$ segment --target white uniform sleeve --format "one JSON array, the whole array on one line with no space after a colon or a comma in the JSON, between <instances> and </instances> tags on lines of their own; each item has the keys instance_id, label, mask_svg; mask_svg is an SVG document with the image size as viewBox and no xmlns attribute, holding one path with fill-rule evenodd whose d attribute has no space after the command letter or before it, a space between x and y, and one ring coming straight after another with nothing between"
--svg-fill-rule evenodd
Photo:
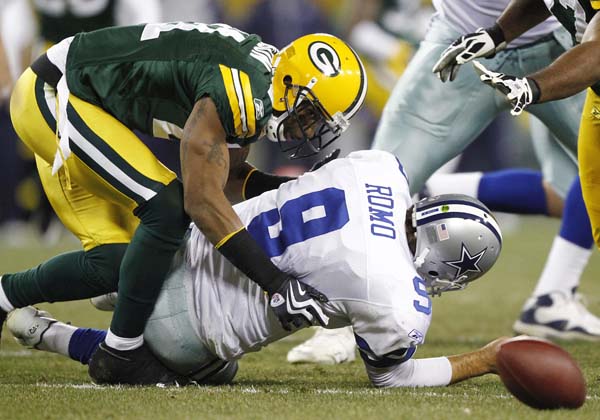
<instances>
[{"instance_id":1,"label":"white uniform sleeve","mask_svg":"<svg viewBox=\"0 0 600 420\"><path fill-rule=\"evenodd\" d=\"M407 360L403 363L384 367L375 367L366 362L365 363L367 373L373 385L377 387L414 387L437 386L445 386L450 383L452 376L452 368L449 360L445 357L436 357L438 358L414 359Z\"/></svg>"},{"instance_id":2,"label":"white uniform sleeve","mask_svg":"<svg viewBox=\"0 0 600 420\"><path fill-rule=\"evenodd\" d=\"M24 50L32 45L37 31L36 20L31 9L30 5L27 0L12 0L3 7L0 24L2 40L12 79L16 81L24 69L23 66L30 63L23 63L23 56Z\"/></svg>"},{"instance_id":3,"label":"white uniform sleeve","mask_svg":"<svg viewBox=\"0 0 600 420\"><path fill-rule=\"evenodd\" d=\"M116 6L116 20L118 25L130 25L144 23L154 23L162 21L162 10L159 0L118 0Z\"/></svg>"},{"instance_id":4,"label":"white uniform sleeve","mask_svg":"<svg viewBox=\"0 0 600 420\"><path fill-rule=\"evenodd\" d=\"M354 302L346 303L352 314L352 322L356 341L361 356L366 363L376 368L380 368L403 363L411 359L416 350L417 346L423 344L431 319L431 300L425 293L413 286L412 274L402 276L395 276L386 282L371 282L370 295L372 302ZM420 282L419 277L414 278Z\"/></svg>"}]
</instances>

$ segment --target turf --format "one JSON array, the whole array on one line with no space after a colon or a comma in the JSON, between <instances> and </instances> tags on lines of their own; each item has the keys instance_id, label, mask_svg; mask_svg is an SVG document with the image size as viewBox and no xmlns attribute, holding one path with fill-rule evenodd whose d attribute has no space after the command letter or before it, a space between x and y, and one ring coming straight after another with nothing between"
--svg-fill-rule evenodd
<instances>
[{"instance_id":1,"label":"turf","mask_svg":"<svg viewBox=\"0 0 600 420\"><path fill-rule=\"evenodd\" d=\"M538 411L528 408L509 395L495 375L489 375L446 388L380 390L369 386L361 361L338 366L290 365L285 362L286 350L311 335L308 330L244 358L234 385L221 387L193 387L182 389L96 387L89 380L85 367L59 356L24 349L14 342L5 328L0 349L0 419L139 418L168 419L191 418L356 419L374 418L497 419L550 419L557 418L596 419L600 410L600 359L597 343L561 343L581 364L588 386L588 399L580 410ZM556 222L535 218L526 218L516 233L506 234L503 252L499 262L489 275L463 292L434 299L432 325L425 344L417 353L417 358L465 352L484 344L497 336L511 334L511 326L522 304L534 286L558 226ZM87 326L104 327L109 323L109 315L95 310L86 302L40 305L60 319ZM7 271L25 268L50 255L76 246L69 242L53 249L44 249L33 245L17 250L2 246L0 254L0 270ZM588 296L590 309L600 315L600 259L595 253L584 275L581 290Z\"/></svg>"}]
</instances>

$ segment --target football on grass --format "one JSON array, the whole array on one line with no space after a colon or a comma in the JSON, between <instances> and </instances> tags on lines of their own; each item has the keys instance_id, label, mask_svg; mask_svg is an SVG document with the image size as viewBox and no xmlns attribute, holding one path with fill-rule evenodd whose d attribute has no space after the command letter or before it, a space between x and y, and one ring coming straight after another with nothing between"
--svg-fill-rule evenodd
<instances>
[{"instance_id":1,"label":"football on grass","mask_svg":"<svg viewBox=\"0 0 600 420\"><path fill-rule=\"evenodd\" d=\"M583 405L586 395L586 386L581 370L570 354L555 344L542 340L528 338L511 340L502 345L497 355L497 367L501 380L509 391L522 402L534 408L541 409L577 408Z\"/></svg>"}]
</instances>

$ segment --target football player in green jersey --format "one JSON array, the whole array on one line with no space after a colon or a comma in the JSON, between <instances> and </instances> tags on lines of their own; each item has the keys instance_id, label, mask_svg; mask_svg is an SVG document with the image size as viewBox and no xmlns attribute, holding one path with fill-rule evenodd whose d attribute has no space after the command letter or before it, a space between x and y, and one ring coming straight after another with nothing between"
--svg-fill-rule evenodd
<instances>
[{"instance_id":1,"label":"football player in green jersey","mask_svg":"<svg viewBox=\"0 0 600 420\"><path fill-rule=\"evenodd\" d=\"M327 297L274 266L232 209L231 203L257 195L290 180L259 172L246 161L248 146L265 134L293 157L311 156L341 135L362 104L367 88L363 67L356 53L337 37L324 34L305 35L279 51L254 36L222 24L178 23L107 28L65 39L47 51L19 78L11 99L11 118L19 136L38 157L38 169L47 195L63 223L80 238L84 250L58 256L29 271L1 276L0 307L5 312L37 302L77 299L114 291L118 280L119 297L108 335L90 362L90 374L97 383L154 383L172 380L172 373L158 363L143 345L142 334L174 254L182 242L191 219L224 256L269 294L273 310L286 330L308 323L327 323L315 300L326 301ZM162 164L144 143L133 133L133 129L180 144L181 178Z\"/></svg>"}]
</instances>

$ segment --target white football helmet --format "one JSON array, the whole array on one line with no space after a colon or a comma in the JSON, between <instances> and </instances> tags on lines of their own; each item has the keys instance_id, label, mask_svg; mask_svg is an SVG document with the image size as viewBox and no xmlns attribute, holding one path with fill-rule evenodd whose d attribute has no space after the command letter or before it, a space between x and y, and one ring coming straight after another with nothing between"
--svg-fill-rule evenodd
<instances>
[{"instance_id":1,"label":"white football helmet","mask_svg":"<svg viewBox=\"0 0 600 420\"><path fill-rule=\"evenodd\" d=\"M498 258L502 245L502 236L498 223L487 207L477 199L461 194L447 194L423 199L415 204L412 219L413 226L416 230L416 246L414 262L418 273L422 276L431 295L439 295L443 292L463 289L469 283L489 271Z\"/></svg>"}]
</instances>

